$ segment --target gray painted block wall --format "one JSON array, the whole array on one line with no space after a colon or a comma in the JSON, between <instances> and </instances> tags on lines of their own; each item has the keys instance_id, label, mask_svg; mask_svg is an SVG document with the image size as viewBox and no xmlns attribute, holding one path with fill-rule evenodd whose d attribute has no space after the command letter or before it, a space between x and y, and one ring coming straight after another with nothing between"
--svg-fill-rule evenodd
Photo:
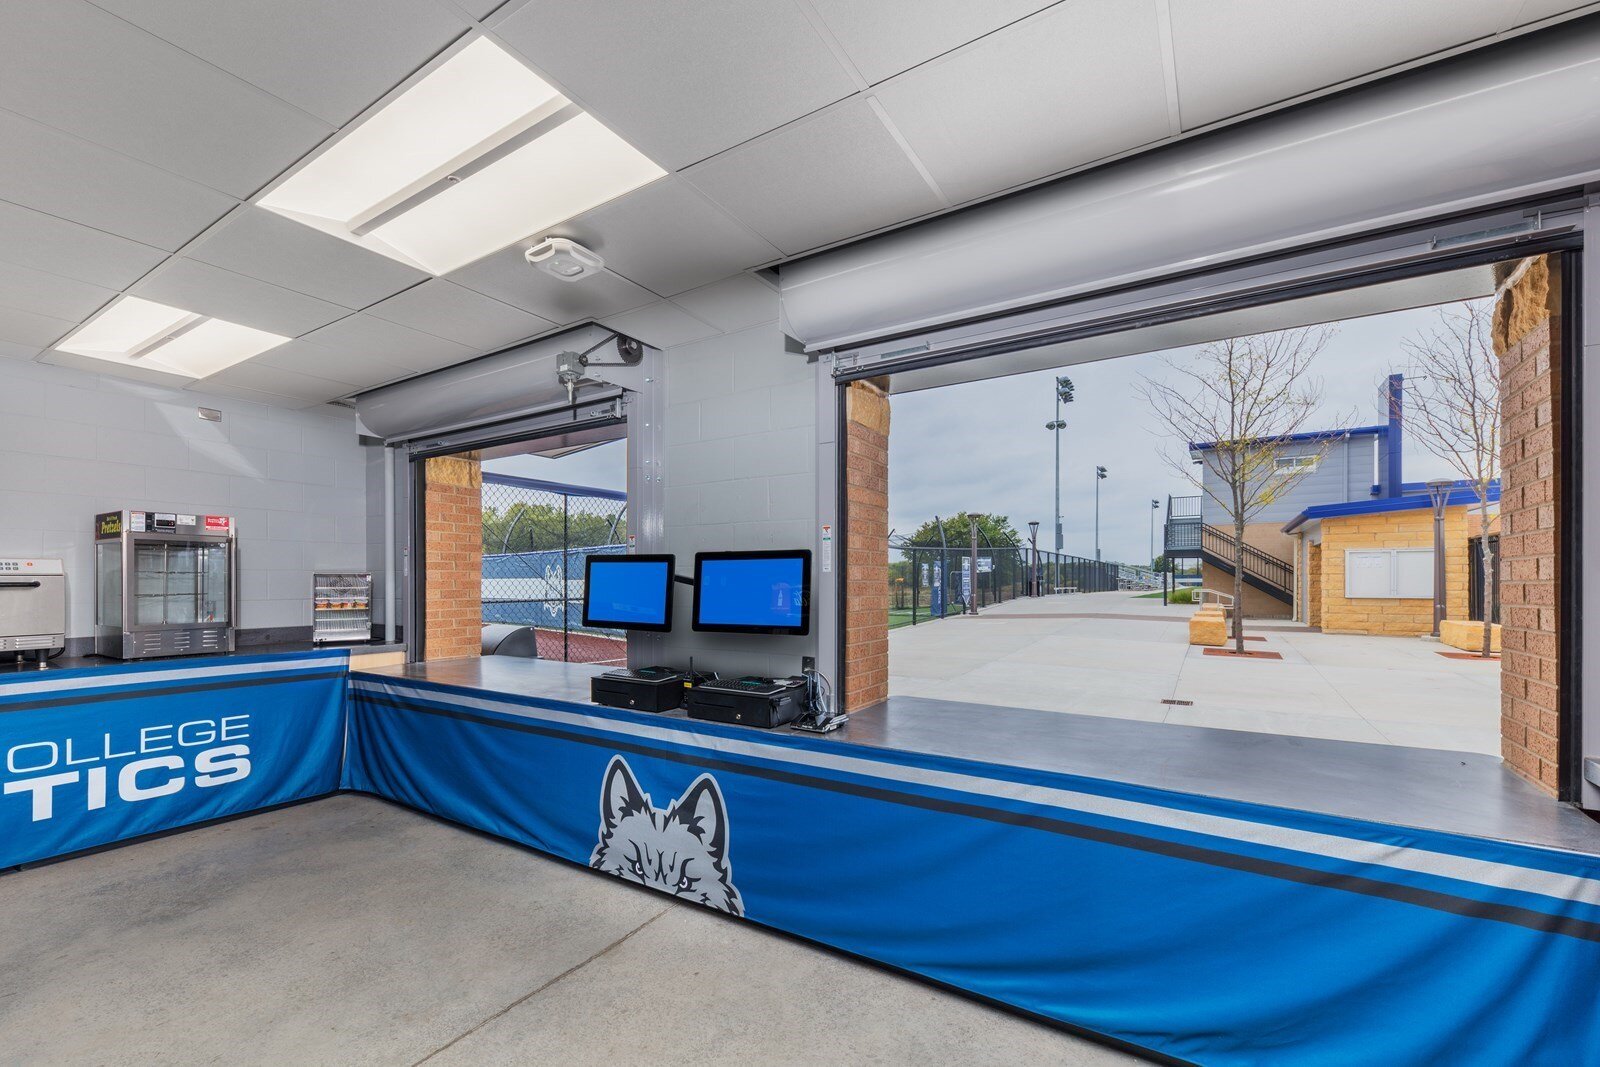
<instances>
[{"instance_id":1,"label":"gray painted block wall","mask_svg":"<svg viewBox=\"0 0 1600 1067\"><path fill-rule=\"evenodd\" d=\"M787 350L778 323L777 295L752 295L746 321L767 318L758 326L669 349L664 354L664 550L677 555L680 574L690 575L696 550L817 548L817 365ZM678 586L674 631L662 640L663 660L686 665L689 657L724 674L791 675L799 672L802 656L816 655L819 614L813 604L812 633L804 638L694 633L689 626L693 596L687 586ZM827 580L814 560L813 589Z\"/></svg>"},{"instance_id":2,"label":"gray painted block wall","mask_svg":"<svg viewBox=\"0 0 1600 1067\"><path fill-rule=\"evenodd\" d=\"M122 508L233 515L238 522L241 581L240 625L246 629L309 626L311 572L316 569L366 571L380 558L381 510L375 523L369 505L376 450L359 445L354 417L329 408L298 411L148 385L20 360L0 359L0 556L63 557L69 576L68 637L87 637L93 634L94 576L92 520L95 513ZM203 422L195 409L202 405L223 411L222 423Z\"/></svg>"},{"instance_id":3,"label":"gray painted block wall","mask_svg":"<svg viewBox=\"0 0 1600 1067\"><path fill-rule=\"evenodd\" d=\"M1382 436L1361 435L1334 442L1314 472L1301 478L1288 492L1259 511L1249 521L1260 523L1286 523L1310 506L1373 499L1372 486L1386 481L1388 454L1387 440ZM1216 498L1227 499L1227 487L1211 467L1207 464L1203 469L1206 490L1202 495L1202 519L1209 524L1224 527L1232 525L1226 509ZM1315 454L1319 449L1315 443L1283 446L1280 454L1286 456ZM1373 479L1373 448L1377 441L1379 479Z\"/></svg>"}]
</instances>

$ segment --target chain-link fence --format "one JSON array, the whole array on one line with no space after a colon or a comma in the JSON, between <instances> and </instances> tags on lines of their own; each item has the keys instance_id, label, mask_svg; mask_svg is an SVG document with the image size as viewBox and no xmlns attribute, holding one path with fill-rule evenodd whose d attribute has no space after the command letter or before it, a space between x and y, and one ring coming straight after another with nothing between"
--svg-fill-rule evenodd
<instances>
[{"instance_id":1,"label":"chain-link fence","mask_svg":"<svg viewBox=\"0 0 1600 1067\"><path fill-rule=\"evenodd\" d=\"M592 554L619 554L626 551L626 493L525 478L484 473L482 491L482 622L534 626L540 658L571 662L622 664L626 658L626 640L623 631L582 627L585 559Z\"/></svg>"},{"instance_id":2,"label":"chain-link fence","mask_svg":"<svg viewBox=\"0 0 1600 1067\"><path fill-rule=\"evenodd\" d=\"M1014 543L993 544L980 528L974 581L970 540L962 544L913 542L902 538L889 539L890 628L922 623L965 612L970 602L979 608L1024 596L1109 591L1119 589L1119 565L1043 550L1039 550L1036 570L1030 545Z\"/></svg>"}]
</instances>

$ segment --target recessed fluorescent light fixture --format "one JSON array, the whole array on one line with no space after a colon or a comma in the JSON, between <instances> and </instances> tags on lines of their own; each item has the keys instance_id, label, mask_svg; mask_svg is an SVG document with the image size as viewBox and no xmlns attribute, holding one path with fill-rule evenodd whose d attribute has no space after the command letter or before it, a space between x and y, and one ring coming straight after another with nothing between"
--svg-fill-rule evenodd
<instances>
[{"instance_id":1,"label":"recessed fluorescent light fixture","mask_svg":"<svg viewBox=\"0 0 1600 1067\"><path fill-rule=\"evenodd\" d=\"M664 170L566 98L498 45L481 36L410 87L258 201L261 207L440 276L663 176Z\"/></svg>"},{"instance_id":2,"label":"recessed fluorescent light fixture","mask_svg":"<svg viewBox=\"0 0 1600 1067\"><path fill-rule=\"evenodd\" d=\"M201 379L287 342L289 338L132 296L122 296L103 313L54 346L57 350L120 364Z\"/></svg>"}]
</instances>

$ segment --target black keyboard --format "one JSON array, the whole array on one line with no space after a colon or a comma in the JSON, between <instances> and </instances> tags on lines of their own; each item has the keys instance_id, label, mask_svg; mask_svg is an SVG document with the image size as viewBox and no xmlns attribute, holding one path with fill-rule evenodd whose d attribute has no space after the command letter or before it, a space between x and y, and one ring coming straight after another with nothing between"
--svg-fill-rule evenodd
<instances>
[{"instance_id":1,"label":"black keyboard","mask_svg":"<svg viewBox=\"0 0 1600 1067\"><path fill-rule=\"evenodd\" d=\"M700 689L714 689L762 695L777 695L792 687L789 683L771 679L755 677L744 677L739 679L721 680L701 683Z\"/></svg>"}]
</instances>

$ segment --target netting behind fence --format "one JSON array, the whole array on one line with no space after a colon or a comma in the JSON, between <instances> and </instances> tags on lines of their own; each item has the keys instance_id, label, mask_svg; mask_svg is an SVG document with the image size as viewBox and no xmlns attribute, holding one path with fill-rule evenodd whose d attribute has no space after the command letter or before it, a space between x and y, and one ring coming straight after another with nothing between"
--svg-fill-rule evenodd
<instances>
[{"instance_id":1,"label":"netting behind fence","mask_svg":"<svg viewBox=\"0 0 1600 1067\"><path fill-rule=\"evenodd\" d=\"M1037 595L1118 590L1120 565L1040 550L1036 567L1032 550L1029 546L980 544L976 556L976 583L972 575L972 552L970 544L958 546L926 545L891 539L890 546L890 627L914 625L966 611L970 601L977 609L1028 595L1033 586Z\"/></svg>"},{"instance_id":2,"label":"netting behind fence","mask_svg":"<svg viewBox=\"0 0 1600 1067\"><path fill-rule=\"evenodd\" d=\"M620 492L486 473L483 478L482 501L483 530L482 609L484 623L508 623L536 627L539 657L570 662L625 663L626 635L619 630L582 627L585 560L591 555L626 552L626 495Z\"/></svg>"}]
</instances>

